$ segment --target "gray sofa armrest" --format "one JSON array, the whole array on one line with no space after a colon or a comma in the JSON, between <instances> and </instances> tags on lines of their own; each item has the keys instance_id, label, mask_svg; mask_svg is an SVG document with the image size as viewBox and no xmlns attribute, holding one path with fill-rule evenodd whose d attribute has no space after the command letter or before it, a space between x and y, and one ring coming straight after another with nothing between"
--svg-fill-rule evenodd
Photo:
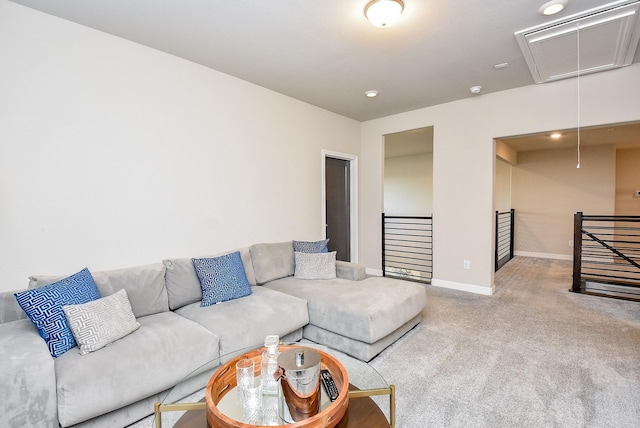
<instances>
[{"instance_id":1,"label":"gray sofa armrest","mask_svg":"<svg viewBox=\"0 0 640 428\"><path fill-rule=\"evenodd\" d=\"M365 268L364 265L348 262L340 261L336 261L336 276L339 278L355 281L362 280L366 278Z\"/></svg>"},{"instance_id":2,"label":"gray sofa armrest","mask_svg":"<svg viewBox=\"0 0 640 428\"><path fill-rule=\"evenodd\" d=\"M6 323L0 325L0 427L49 427L58 426L56 385L54 361L44 341L40 336L30 320L25 319Z\"/></svg>"}]
</instances>

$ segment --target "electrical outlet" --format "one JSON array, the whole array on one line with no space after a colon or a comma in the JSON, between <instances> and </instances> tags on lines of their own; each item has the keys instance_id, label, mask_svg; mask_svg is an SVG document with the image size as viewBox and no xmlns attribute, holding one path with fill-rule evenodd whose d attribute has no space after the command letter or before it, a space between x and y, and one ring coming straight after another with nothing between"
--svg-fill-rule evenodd
<instances>
[{"instance_id":1,"label":"electrical outlet","mask_svg":"<svg viewBox=\"0 0 640 428\"><path fill-rule=\"evenodd\" d=\"M466 270L469 270L470 268L470 261L468 260L464 260L463 264L463 268Z\"/></svg>"}]
</instances>

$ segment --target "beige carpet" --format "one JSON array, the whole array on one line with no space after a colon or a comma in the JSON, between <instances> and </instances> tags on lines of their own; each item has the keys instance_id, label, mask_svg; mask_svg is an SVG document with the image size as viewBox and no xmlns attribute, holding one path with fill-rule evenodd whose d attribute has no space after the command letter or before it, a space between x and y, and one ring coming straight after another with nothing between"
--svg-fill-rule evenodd
<instances>
[{"instance_id":1,"label":"beige carpet","mask_svg":"<svg viewBox=\"0 0 640 428\"><path fill-rule=\"evenodd\" d=\"M571 262L530 258L515 258L496 274L496 295L488 297L432 287L427 287L428 303L424 321L402 339L374 359L371 364L390 382L397 384L397 427L640 427L640 303L575 294L568 291L571 284Z\"/></svg>"},{"instance_id":2,"label":"beige carpet","mask_svg":"<svg viewBox=\"0 0 640 428\"><path fill-rule=\"evenodd\" d=\"M538 427L623 428L640 427L640 303L575 294L568 291L571 284L571 262L519 257L506 264L496 275L496 295L484 296L427 286L428 303L423 322L369 363L389 382L397 386L397 428L449 427ZM152 417L132 425L137 428L150 428L154 423ZM388 415L388 399L380 397L376 400Z\"/></svg>"}]
</instances>

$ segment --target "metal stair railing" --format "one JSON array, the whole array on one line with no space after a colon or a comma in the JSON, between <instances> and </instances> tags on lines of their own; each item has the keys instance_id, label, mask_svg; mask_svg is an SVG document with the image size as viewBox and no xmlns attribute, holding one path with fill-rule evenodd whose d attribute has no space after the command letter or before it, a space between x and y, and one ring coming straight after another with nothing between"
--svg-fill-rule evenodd
<instances>
[{"instance_id":1,"label":"metal stair railing","mask_svg":"<svg viewBox=\"0 0 640 428\"><path fill-rule=\"evenodd\" d=\"M607 216L587 215L579 212L574 215L574 243L572 292L602 295L640 301L640 216Z\"/></svg>"},{"instance_id":2,"label":"metal stair railing","mask_svg":"<svg viewBox=\"0 0 640 428\"><path fill-rule=\"evenodd\" d=\"M510 211L502 212L496 211L495 220L495 252L494 256L495 266L494 265L495 271L497 271L514 257L515 209L511 209Z\"/></svg>"},{"instance_id":3,"label":"metal stair railing","mask_svg":"<svg viewBox=\"0 0 640 428\"><path fill-rule=\"evenodd\" d=\"M416 216L387 216L382 212L382 264L383 276L387 276L419 282L430 283L432 277L433 261L433 218Z\"/></svg>"}]
</instances>

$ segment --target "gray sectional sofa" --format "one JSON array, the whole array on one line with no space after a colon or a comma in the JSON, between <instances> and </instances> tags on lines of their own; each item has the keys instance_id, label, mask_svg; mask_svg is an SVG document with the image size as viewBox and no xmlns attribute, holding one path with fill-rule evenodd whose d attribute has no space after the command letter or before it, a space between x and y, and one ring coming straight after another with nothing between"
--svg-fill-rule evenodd
<instances>
[{"instance_id":1,"label":"gray sectional sofa","mask_svg":"<svg viewBox=\"0 0 640 428\"><path fill-rule=\"evenodd\" d=\"M18 305L12 293L0 293L0 427L67 427L71 426L122 427L153 413L153 403L162 399L179 382L185 396L205 386L212 369L232 358L239 350L262 344L266 334L277 334L286 341L296 341L304 338L337 349L367 362L418 323L427 301L424 287L414 283L379 277L366 277L363 266L336 261L336 279L296 279L296 268L292 241L279 243L259 244L239 250L252 294L203 308L200 283L191 258L168 259L155 264L92 274L100 294L105 297L125 288L135 317L141 325L137 330L97 351L82 355L74 348L54 359L37 330ZM32 276L28 288L40 287L57 281L60 277Z\"/></svg>"}]
</instances>

